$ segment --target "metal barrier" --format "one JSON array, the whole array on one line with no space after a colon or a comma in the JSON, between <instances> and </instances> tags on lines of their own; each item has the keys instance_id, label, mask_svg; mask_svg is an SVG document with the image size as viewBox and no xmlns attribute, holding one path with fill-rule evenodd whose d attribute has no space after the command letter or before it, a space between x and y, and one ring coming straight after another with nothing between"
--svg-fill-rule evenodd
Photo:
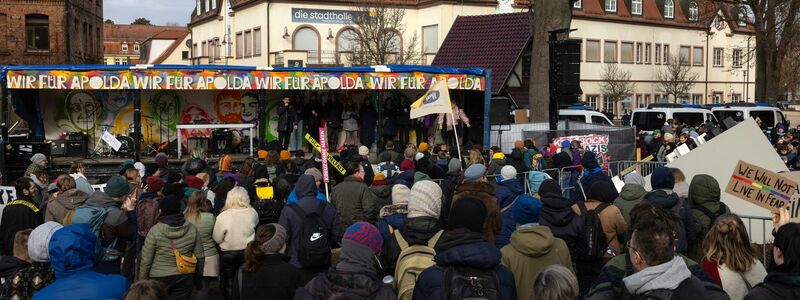
<instances>
[{"instance_id":1,"label":"metal barrier","mask_svg":"<svg viewBox=\"0 0 800 300\"><path fill-rule=\"evenodd\" d=\"M532 191L528 177L531 172L543 172L547 174L553 179L553 174L557 174L560 170L556 168L552 168L550 169L545 169L538 171L527 171L517 174L523 176L522 180L524 187L524 194L532 194L531 191ZM490 174L485 176L489 180L494 180L503 175L497 174Z\"/></svg>"},{"instance_id":2,"label":"metal barrier","mask_svg":"<svg viewBox=\"0 0 800 300\"><path fill-rule=\"evenodd\" d=\"M772 231L773 229L772 218L768 217L751 216L743 215L739 215L747 229L751 242L762 245L772 244ZM767 247L761 247L762 251L762 262L768 261L767 256L772 254L766 251Z\"/></svg>"},{"instance_id":3,"label":"metal barrier","mask_svg":"<svg viewBox=\"0 0 800 300\"><path fill-rule=\"evenodd\" d=\"M666 166L666 162L642 161L613 161L608 163L608 172L611 177L618 175L621 177L623 177L629 173L635 171L645 177L653 173L654 170L659 167Z\"/></svg>"}]
</instances>

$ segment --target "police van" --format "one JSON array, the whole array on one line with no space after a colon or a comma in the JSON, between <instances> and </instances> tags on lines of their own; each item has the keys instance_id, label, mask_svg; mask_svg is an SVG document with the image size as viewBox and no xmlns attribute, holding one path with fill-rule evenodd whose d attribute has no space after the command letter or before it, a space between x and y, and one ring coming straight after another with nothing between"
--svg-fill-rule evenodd
<instances>
[{"instance_id":1,"label":"police van","mask_svg":"<svg viewBox=\"0 0 800 300\"><path fill-rule=\"evenodd\" d=\"M738 103L732 103L716 106L711 109L716 118L721 121L729 118L733 119L737 123L751 117L761 121L761 127L765 129L770 129L782 123L787 130L790 125L788 120L779 108L771 106L766 103L747 103L742 102Z\"/></svg>"},{"instance_id":2,"label":"police van","mask_svg":"<svg viewBox=\"0 0 800 300\"><path fill-rule=\"evenodd\" d=\"M631 117L631 121L630 125L635 127L639 130L650 132L662 128L666 125L668 120L677 120L681 123L685 123L692 127L696 127L707 122L717 125L718 122L712 111L699 105L658 103L652 104L645 108L634 109Z\"/></svg>"},{"instance_id":3,"label":"police van","mask_svg":"<svg viewBox=\"0 0 800 300\"><path fill-rule=\"evenodd\" d=\"M615 124L610 120L603 114L594 110L590 107L586 106L571 106L564 109L559 109L559 121L570 121L584 123L605 125L612 126Z\"/></svg>"}]
</instances>

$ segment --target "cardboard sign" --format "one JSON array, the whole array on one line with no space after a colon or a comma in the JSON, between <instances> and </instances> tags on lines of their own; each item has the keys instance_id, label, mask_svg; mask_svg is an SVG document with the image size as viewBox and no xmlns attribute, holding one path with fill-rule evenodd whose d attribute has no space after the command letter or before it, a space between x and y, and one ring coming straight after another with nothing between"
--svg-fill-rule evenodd
<instances>
[{"instance_id":1,"label":"cardboard sign","mask_svg":"<svg viewBox=\"0 0 800 300\"><path fill-rule=\"evenodd\" d=\"M326 134L326 128L322 126L319 130L319 135L321 146L321 157L327 157L328 151L327 141ZM321 164L322 168L323 179L324 183L329 183L329 175L328 164L326 160L323 160Z\"/></svg>"},{"instance_id":2,"label":"cardboard sign","mask_svg":"<svg viewBox=\"0 0 800 300\"><path fill-rule=\"evenodd\" d=\"M0 194L2 201L3 205L7 203L12 200L16 199L16 191L14 186L0 186Z\"/></svg>"},{"instance_id":3,"label":"cardboard sign","mask_svg":"<svg viewBox=\"0 0 800 300\"><path fill-rule=\"evenodd\" d=\"M347 172L346 171L342 165L329 153L327 153L326 157L328 162L338 171L343 175ZM306 133L305 138L315 149L321 153L322 153L320 144L312 137L311 138L310 134Z\"/></svg>"},{"instance_id":4,"label":"cardboard sign","mask_svg":"<svg viewBox=\"0 0 800 300\"><path fill-rule=\"evenodd\" d=\"M774 212L778 211L782 207L789 207L793 196L798 193L798 187L797 183L776 173L740 160L734 170L725 192Z\"/></svg>"},{"instance_id":5,"label":"cardboard sign","mask_svg":"<svg viewBox=\"0 0 800 300\"><path fill-rule=\"evenodd\" d=\"M104 191L106 184L101 184L97 185L92 185L92 189L95 191L99 191L104 192Z\"/></svg>"},{"instance_id":6,"label":"cardboard sign","mask_svg":"<svg viewBox=\"0 0 800 300\"><path fill-rule=\"evenodd\" d=\"M122 145L120 141L114 136L109 133L108 131L104 131L102 138L114 151L119 151L119 150Z\"/></svg>"}]
</instances>

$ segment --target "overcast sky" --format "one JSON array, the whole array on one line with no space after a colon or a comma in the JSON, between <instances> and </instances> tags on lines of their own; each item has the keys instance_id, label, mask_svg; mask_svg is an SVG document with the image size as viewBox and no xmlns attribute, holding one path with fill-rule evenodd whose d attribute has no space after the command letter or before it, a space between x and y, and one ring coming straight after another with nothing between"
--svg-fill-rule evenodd
<instances>
[{"instance_id":1,"label":"overcast sky","mask_svg":"<svg viewBox=\"0 0 800 300\"><path fill-rule=\"evenodd\" d=\"M191 12L194 8L196 0L106 0L104 3L104 19L111 19L117 24L129 24L135 19L141 17L147 18L155 25L164 25L167 23L176 23L185 26L189 21Z\"/></svg>"}]
</instances>

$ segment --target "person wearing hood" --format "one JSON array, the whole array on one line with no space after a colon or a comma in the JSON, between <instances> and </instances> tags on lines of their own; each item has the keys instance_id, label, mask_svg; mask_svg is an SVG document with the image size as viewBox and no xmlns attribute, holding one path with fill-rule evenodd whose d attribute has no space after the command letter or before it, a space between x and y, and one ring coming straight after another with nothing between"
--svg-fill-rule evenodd
<instances>
[{"instance_id":1,"label":"person wearing hood","mask_svg":"<svg viewBox=\"0 0 800 300\"><path fill-rule=\"evenodd\" d=\"M503 167L507 164L506 158L504 153L503 153L499 151L492 155L492 158L489 164L488 169L486 173L488 175L499 175L502 168Z\"/></svg>"},{"instance_id":2,"label":"person wearing hood","mask_svg":"<svg viewBox=\"0 0 800 300\"><path fill-rule=\"evenodd\" d=\"M203 275L204 255L204 249L201 237L195 226L186 221L181 211L181 199L175 196L168 196L160 201L159 206L161 213L157 224L153 226L147 235L141 253L140 279L144 280L153 279L162 283L166 286L170 299L181 300L188 300L192 298L192 293L194 288L200 289L202 287L201 280ZM177 255L183 259L190 257L196 258L196 265L192 273L182 272L176 265Z\"/></svg>"},{"instance_id":3,"label":"person wearing hood","mask_svg":"<svg viewBox=\"0 0 800 300\"><path fill-rule=\"evenodd\" d=\"M549 174L539 171L530 171L527 178L529 185L530 189L530 193L535 196L539 196L540 187L543 181L551 178Z\"/></svg>"},{"instance_id":4,"label":"person wearing hood","mask_svg":"<svg viewBox=\"0 0 800 300\"><path fill-rule=\"evenodd\" d=\"M540 215L539 221L540 225L549 227L554 237L561 239L565 242L570 252L572 260L576 260L576 255L577 245L580 239L583 228L583 222L579 215L572 209L572 202L562 195L562 190L557 181L553 179L548 179L543 181L539 189L540 198L543 204Z\"/></svg>"},{"instance_id":5,"label":"person wearing hood","mask_svg":"<svg viewBox=\"0 0 800 300\"><path fill-rule=\"evenodd\" d=\"M651 175L651 186L653 190L645 195L643 202L649 202L656 206L671 212L681 222L676 222L677 227L676 230L677 234L676 251L683 254L687 253L689 241L694 241L697 235L696 224L688 203L678 196L673 190L675 181L673 173L671 169L666 167L657 167Z\"/></svg>"},{"instance_id":6,"label":"person wearing hood","mask_svg":"<svg viewBox=\"0 0 800 300\"><path fill-rule=\"evenodd\" d=\"M499 182L495 195L499 203L499 207L501 212L502 224L500 232L495 238L495 244L499 249L506 245L510 242L510 237L515 230L518 223L516 222L512 213L512 208L515 202L525 193L523 184L517 177L517 170L512 166L504 166L501 170L501 176L503 181Z\"/></svg>"},{"instance_id":7,"label":"person wearing hood","mask_svg":"<svg viewBox=\"0 0 800 300\"><path fill-rule=\"evenodd\" d=\"M102 238L99 237L102 247L110 247L124 254L125 242L131 242L136 240L137 233L135 211L124 211L121 206L130 193L130 186L124 178L120 176L114 176L109 179L103 192L100 191L94 192L86 202L85 206L98 209L105 209L107 212L101 231ZM106 255L103 259L96 264L96 270L101 273L106 274L121 274L120 263L121 259L120 255Z\"/></svg>"},{"instance_id":8,"label":"person wearing hood","mask_svg":"<svg viewBox=\"0 0 800 300\"><path fill-rule=\"evenodd\" d=\"M13 255L14 242L14 238L17 232L26 229L33 229L43 223L43 213L34 202L32 197L36 192L36 187L32 180L26 177L21 177L14 182L17 199L8 202L2 212L2 218L0 218L0 249L3 255Z\"/></svg>"},{"instance_id":9,"label":"person wearing hood","mask_svg":"<svg viewBox=\"0 0 800 300\"><path fill-rule=\"evenodd\" d=\"M313 177L316 183L317 187L318 187L323 183L323 175L319 170L315 168L310 168L312 169L307 169L304 173L304 175L309 175ZM299 197L297 193L297 188L296 183L294 187L289 194L286 200L286 206L291 205L297 203ZM327 202L327 199L323 191L317 188L315 196L319 201Z\"/></svg>"},{"instance_id":10,"label":"person wearing hood","mask_svg":"<svg viewBox=\"0 0 800 300\"><path fill-rule=\"evenodd\" d=\"M447 165L447 172L439 183L443 195L440 214L441 224L446 225L449 215L449 211L453 197L457 188L463 180L462 167L462 163L460 159L456 158L452 158Z\"/></svg>"},{"instance_id":11,"label":"person wearing hood","mask_svg":"<svg viewBox=\"0 0 800 300\"><path fill-rule=\"evenodd\" d=\"M583 157L581 164L583 168L583 176L578 180L575 183L571 197L574 203L581 201L587 201L586 197L588 197L588 191L592 185L597 182L607 182L613 186L613 182L609 176L605 173L598 163L596 155L594 152L586 152ZM615 188L611 191L612 201L620 196Z\"/></svg>"},{"instance_id":12,"label":"person wearing hood","mask_svg":"<svg viewBox=\"0 0 800 300\"><path fill-rule=\"evenodd\" d=\"M326 201L319 201L316 197L318 182L310 175L301 175L295 187L299 198L297 203L289 205L283 208L278 223L287 230L286 255L290 257L289 263L299 269L303 276L303 283L308 282L311 278L324 271L330 266L314 267L304 268L299 259L299 251L303 244L301 240L305 215L298 215L295 206L306 213L315 212L319 213L328 231L328 235L332 247L338 244L342 237L342 224L335 208L334 205Z\"/></svg>"},{"instance_id":13,"label":"person wearing hood","mask_svg":"<svg viewBox=\"0 0 800 300\"><path fill-rule=\"evenodd\" d=\"M26 169L24 173L24 177L28 177L36 172L36 171L45 169L48 163L47 156L41 153L36 153L30 158L31 163Z\"/></svg>"},{"instance_id":14,"label":"person wearing hood","mask_svg":"<svg viewBox=\"0 0 800 300\"><path fill-rule=\"evenodd\" d=\"M515 168L518 174L523 174L526 170L525 160L524 152L528 152L527 151L522 140L517 140L514 144L514 148L508 158L508 163Z\"/></svg>"},{"instance_id":15,"label":"person wearing hood","mask_svg":"<svg viewBox=\"0 0 800 300\"><path fill-rule=\"evenodd\" d=\"M302 275L293 265L289 264L289 257L285 255L287 236L286 229L278 223L262 224L256 229L255 238L250 242L245 250L245 257L244 262L237 276L241 283L237 284L236 291L237 299L246 300L270 300L293 299L296 289L303 286Z\"/></svg>"},{"instance_id":16,"label":"person wearing hood","mask_svg":"<svg viewBox=\"0 0 800 300\"><path fill-rule=\"evenodd\" d=\"M55 273L56 280L33 296L33 300L78 299L121 299L128 287L128 281L121 275L106 275L96 272L94 268L95 246L97 238L87 224L72 224L56 231L53 235L48 246L48 251L52 268Z\"/></svg>"},{"instance_id":17,"label":"person wearing hood","mask_svg":"<svg viewBox=\"0 0 800 300\"><path fill-rule=\"evenodd\" d=\"M697 232L696 239L689 241L688 250L688 257L696 261L700 261L704 257L703 244L707 234L714 223L716 218L727 213L730 213L730 209L721 201L721 191L719 187L719 183L712 176L704 174L694 176L689 187L688 194L688 199Z\"/></svg>"},{"instance_id":18,"label":"person wearing hood","mask_svg":"<svg viewBox=\"0 0 800 300\"><path fill-rule=\"evenodd\" d=\"M82 191L88 195L91 195L94 191L91 185L87 179L84 174L86 170L84 165L80 162L73 162L70 167L69 175L75 180L76 186L78 190Z\"/></svg>"},{"instance_id":19,"label":"person wearing hood","mask_svg":"<svg viewBox=\"0 0 800 300\"><path fill-rule=\"evenodd\" d=\"M532 138L524 141L523 146L524 144L523 157L523 163L525 171L531 171L532 169L534 158L541 151L535 146L535 142ZM546 151L546 148L542 149Z\"/></svg>"},{"instance_id":20,"label":"person wearing hood","mask_svg":"<svg viewBox=\"0 0 800 300\"><path fill-rule=\"evenodd\" d=\"M451 206L458 202L461 198L474 198L482 201L488 215L484 219L483 232L485 240L493 244L496 242L496 235L500 233L503 224L498 201L495 195L495 187L487 182L485 175L486 168L483 165L475 164L469 167L464 173L464 180L462 184L458 186L452 201ZM451 211L450 216L453 216Z\"/></svg>"},{"instance_id":21,"label":"person wearing hood","mask_svg":"<svg viewBox=\"0 0 800 300\"><path fill-rule=\"evenodd\" d=\"M501 249L503 265L508 267L514 275L518 299L530 299L533 292L532 284L543 270L551 265L560 265L572 270L572 261L566 243L561 239L555 237L549 227L539 225L541 208L544 204L538 199L531 197L522 197L513 206L514 219L520 224L511 236L510 244Z\"/></svg>"},{"instance_id":22,"label":"person wearing hood","mask_svg":"<svg viewBox=\"0 0 800 300\"><path fill-rule=\"evenodd\" d=\"M645 179L637 172L633 172L624 176L624 182L625 184L622 189L619 196L613 203L621 212L624 219L627 224L630 224L630 211L643 200L647 192L644 187L645 183Z\"/></svg>"},{"instance_id":23,"label":"person wearing hood","mask_svg":"<svg viewBox=\"0 0 800 300\"><path fill-rule=\"evenodd\" d=\"M331 200L340 216L343 226L348 226L358 221L364 221L372 223L376 223L378 219L381 202L378 198L363 181L365 173L361 164L357 162L348 162L346 166L346 172L347 176L344 181L336 185L331 192Z\"/></svg>"},{"instance_id":24,"label":"person wearing hood","mask_svg":"<svg viewBox=\"0 0 800 300\"><path fill-rule=\"evenodd\" d=\"M384 273L389 274L395 274L395 270L402 248L397 239L401 236L408 246L419 245L428 245L428 243L436 234L440 232L439 218L442 204L441 200L442 196L441 188L431 181L422 181L415 184L409 192L408 209L408 216L401 227L384 239L383 256L385 263Z\"/></svg>"},{"instance_id":25,"label":"person wearing hood","mask_svg":"<svg viewBox=\"0 0 800 300\"><path fill-rule=\"evenodd\" d=\"M397 184L392 187L391 196L391 204L382 207L380 211L380 220L377 226L384 240L388 239L389 235L394 233L394 231L401 228L407 218L408 210L408 204L410 196L410 190L406 185Z\"/></svg>"},{"instance_id":26,"label":"person wearing hood","mask_svg":"<svg viewBox=\"0 0 800 300\"><path fill-rule=\"evenodd\" d=\"M477 269L493 272L498 286L491 287L497 294L497 299L511 300L516 299L516 287L513 274L509 269L501 264L501 252L495 245L484 238L483 230L488 211L482 200L469 197L465 197L453 203L450 213L450 229L443 234L435 248L437 253L435 257L436 266L428 268L420 274L414 289L413 299L417 300L430 299L450 299L446 295L453 290L445 290L452 278L445 278L452 271L457 271L456 267L467 269Z\"/></svg>"},{"instance_id":27,"label":"person wearing hood","mask_svg":"<svg viewBox=\"0 0 800 300\"><path fill-rule=\"evenodd\" d=\"M388 285L383 284L375 264L382 248L383 240L377 228L367 222L357 222L347 228L343 236L339 263L324 273L318 275L305 285L304 290L313 297L320 299L328 299L334 295L346 295L356 299L395 300L396 296Z\"/></svg>"},{"instance_id":28,"label":"person wearing hood","mask_svg":"<svg viewBox=\"0 0 800 300\"><path fill-rule=\"evenodd\" d=\"M32 295L41 290L48 285L55 281L55 274L50 264L50 257L48 248L51 238L55 232L63 227L60 223L50 221L43 224L31 231L27 241L27 252L30 259L30 266L19 271L8 281L8 288L5 294L6 299L31 299Z\"/></svg>"},{"instance_id":29,"label":"person wearing hood","mask_svg":"<svg viewBox=\"0 0 800 300\"><path fill-rule=\"evenodd\" d=\"M30 267L31 263L31 259L28 252L28 238L33 229L27 229L19 231L15 234L13 248L13 254L0 256L0 282L5 284L10 282L11 278L19 271ZM0 294L0 296L7 296L3 299L10 299L9 295Z\"/></svg>"},{"instance_id":30,"label":"person wearing hood","mask_svg":"<svg viewBox=\"0 0 800 300\"><path fill-rule=\"evenodd\" d=\"M77 207L82 205L89 197L89 195L77 189L76 182L73 177L66 175L62 175L58 177L57 184L59 192L58 196L47 201L45 211L44 220L45 222L54 221L63 224L67 223L66 217L69 216L70 220L72 214Z\"/></svg>"},{"instance_id":31,"label":"person wearing hood","mask_svg":"<svg viewBox=\"0 0 800 300\"><path fill-rule=\"evenodd\" d=\"M244 250L249 242L253 240L255 232L255 228L258 223L258 213L251 207L249 197L247 192L244 188L236 186L228 192L227 200L221 212L216 218L212 235L215 242L219 245L220 251L220 271L221 288L225 299L233 299L233 290L235 283L234 279L236 271L241 265L244 255Z\"/></svg>"},{"instance_id":32,"label":"person wearing hood","mask_svg":"<svg viewBox=\"0 0 800 300\"><path fill-rule=\"evenodd\" d=\"M800 298L800 250L800 224L796 223L789 223L789 212L784 208L778 215L775 226L777 227L773 234L774 238L773 260L768 269L769 271L763 283L757 285L751 289L745 299L748 300L771 299L796 299Z\"/></svg>"}]
</instances>

